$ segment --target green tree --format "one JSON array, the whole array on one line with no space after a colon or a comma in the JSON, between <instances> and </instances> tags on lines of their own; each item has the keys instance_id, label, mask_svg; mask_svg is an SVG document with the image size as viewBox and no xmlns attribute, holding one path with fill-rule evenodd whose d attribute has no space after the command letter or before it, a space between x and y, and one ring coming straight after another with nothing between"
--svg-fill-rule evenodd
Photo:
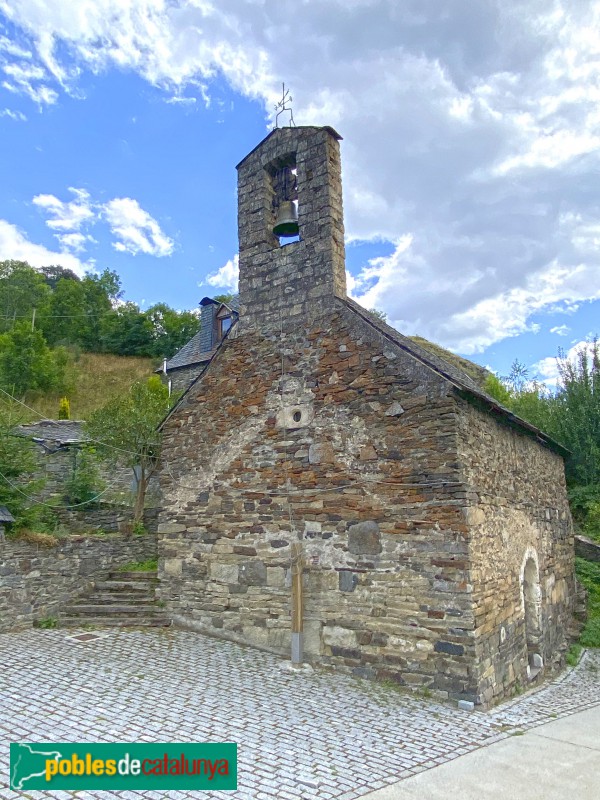
<instances>
[{"instance_id":1,"label":"green tree","mask_svg":"<svg viewBox=\"0 0 600 800\"><path fill-rule=\"evenodd\" d=\"M82 281L82 285L84 293L84 304L86 315L84 332L80 344L85 350L96 351L100 349L103 321L111 312L122 295L120 280L114 271L104 270L99 276L88 272Z\"/></svg>"},{"instance_id":2,"label":"green tree","mask_svg":"<svg viewBox=\"0 0 600 800\"><path fill-rule=\"evenodd\" d=\"M528 379L527 368L516 360L510 375L502 381L488 379L485 387L488 392L515 413L536 426L570 450L571 454L566 460L565 469L572 512L575 519L588 534L600 538L600 343L595 338L586 348L582 348L573 360L568 360L561 351L557 359L559 376L556 391L552 392L542 384Z\"/></svg>"},{"instance_id":3,"label":"green tree","mask_svg":"<svg viewBox=\"0 0 600 800\"><path fill-rule=\"evenodd\" d=\"M51 290L42 274L25 262L10 260L0 261L0 332L10 331L16 322L26 319L31 323L34 307L38 317L43 315L47 312L51 294Z\"/></svg>"},{"instance_id":4,"label":"green tree","mask_svg":"<svg viewBox=\"0 0 600 800\"><path fill-rule=\"evenodd\" d=\"M134 521L138 523L142 519L146 494L149 482L158 464L161 440L161 436L157 428L171 405L168 390L162 383L158 376L152 376L147 381L135 383L127 393L109 402L102 408L92 414L86 426L86 432L98 449L114 464L124 464L133 470L137 485L134 510Z\"/></svg>"},{"instance_id":5,"label":"green tree","mask_svg":"<svg viewBox=\"0 0 600 800\"><path fill-rule=\"evenodd\" d=\"M513 396L510 390L497 375L491 374L486 377L483 387L485 392L506 407L510 407L513 397Z\"/></svg>"},{"instance_id":6,"label":"green tree","mask_svg":"<svg viewBox=\"0 0 600 800\"><path fill-rule=\"evenodd\" d=\"M68 354L62 348L51 352L40 330L31 330L30 322L22 321L15 324L12 331L0 334L0 386L9 393L21 398L29 391L65 391L67 387L67 366L69 359Z\"/></svg>"},{"instance_id":7,"label":"green tree","mask_svg":"<svg viewBox=\"0 0 600 800\"><path fill-rule=\"evenodd\" d=\"M222 294L216 295L212 298L219 303L224 303L228 305L232 302L231 301L238 297L238 295L233 293L226 293Z\"/></svg>"},{"instance_id":8,"label":"green tree","mask_svg":"<svg viewBox=\"0 0 600 800\"><path fill-rule=\"evenodd\" d=\"M39 324L49 345L64 344L81 344L84 336L86 325L86 317L85 294L82 282L66 278L60 278L56 283L50 299L47 315L39 317Z\"/></svg>"},{"instance_id":9,"label":"green tree","mask_svg":"<svg viewBox=\"0 0 600 800\"><path fill-rule=\"evenodd\" d=\"M152 326L153 348L151 355L155 357L171 357L198 332L200 323L198 315L190 311L178 312L162 302L150 307L144 314Z\"/></svg>"},{"instance_id":10,"label":"green tree","mask_svg":"<svg viewBox=\"0 0 600 800\"><path fill-rule=\"evenodd\" d=\"M600 486L600 343L596 337L587 348L581 348L574 361L568 360L562 352L558 357L559 386L556 396L552 424L554 435L571 450L573 454L567 465L567 477L573 483L585 486Z\"/></svg>"},{"instance_id":11,"label":"green tree","mask_svg":"<svg viewBox=\"0 0 600 800\"><path fill-rule=\"evenodd\" d=\"M100 492L105 488L105 484L101 477L95 457L95 449L90 447L74 450L72 470L65 484L65 497L69 504L91 504Z\"/></svg>"},{"instance_id":12,"label":"green tree","mask_svg":"<svg viewBox=\"0 0 600 800\"><path fill-rule=\"evenodd\" d=\"M102 320L101 332L102 348L105 352L121 355L140 356L152 356L154 343L152 323L140 310L134 302L126 302L107 314Z\"/></svg>"},{"instance_id":13,"label":"green tree","mask_svg":"<svg viewBox=\"0 0 600 800\"><path fill-rule=\"evenodd\" d=\"M58 265L51 265L40 268L40 271L44 277L46 282L51 289L54 289L59 280L64 279L78 281L81 279L71 270Z\"/></svg>"},{"instance_id":14,"label":"green tree","mask_svg":"<svg viewBox=\"0 0 600 800\"><path fill-rule=\"evenodd\" d=\"M29 498L43 486L43 481L28 479L35 470L34 444L29 439L15 435L15 428L24 421L15 404L2 401L0 405L0 505L5 505L15 518L15 530L31 523L38 516L39 506Z\"/></svg>"}]
</instances>

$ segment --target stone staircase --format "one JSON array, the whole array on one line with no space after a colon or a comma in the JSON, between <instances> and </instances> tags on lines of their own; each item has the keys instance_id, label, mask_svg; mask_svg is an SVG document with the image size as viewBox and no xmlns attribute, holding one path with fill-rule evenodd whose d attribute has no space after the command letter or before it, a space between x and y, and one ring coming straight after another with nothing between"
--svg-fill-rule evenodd
<instances>
[{"instance_id":1,"label":"stone staircase","mask_svg":"<svg viewBox=\"0 0 600 800\"><path fill-rule=\"evenodd\" d=\"M141 571L137 572L111 572L106 580L97 582L92 593L86 597L81 598L62 609L59 621L60 627L81 627L94 626L131 627L168 626L170 622L163 610L157 603L155 596L157 577L156 571Z\"/></svg>"}]
</instances>

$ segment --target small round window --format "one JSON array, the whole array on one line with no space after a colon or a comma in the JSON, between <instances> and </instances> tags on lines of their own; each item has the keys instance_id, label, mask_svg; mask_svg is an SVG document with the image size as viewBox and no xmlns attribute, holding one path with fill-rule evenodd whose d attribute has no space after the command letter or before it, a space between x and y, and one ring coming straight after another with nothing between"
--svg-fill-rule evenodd
<instances>
[{"instance_id":1,"label":"small round window","mask_svg":"<svg viewBox=\"0 0 600 800\"><path fill-rule=\"evenodd\" d=\"M300 411L295 411L293 414L293 418L294 422L300 422L302 417L302 415Z\"/></svg>"}]
</instances>

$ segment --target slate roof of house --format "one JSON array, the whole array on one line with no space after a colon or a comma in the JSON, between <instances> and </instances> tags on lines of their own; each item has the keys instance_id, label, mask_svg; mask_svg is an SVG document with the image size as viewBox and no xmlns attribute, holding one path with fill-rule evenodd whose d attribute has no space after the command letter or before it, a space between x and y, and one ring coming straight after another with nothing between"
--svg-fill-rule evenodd
<instances>
[{"instance_id":1,"label":"slate roof of house","mask_svg":"<svg viewBox=\"0 0 600 800\"><path fill-rule=\"evenodd\" d=\"M15 519L8 509L4 506L0 506L0 524L9 523L15 522Z\"/></svg>"},{"instance_id":2,"label":"slate roof of house","mask_svg":"<svg viewBox=\"0 0 600 800\"><path fill-rule=\"evenodd\" d=\"M56 448L76 444L80 444L86 440L83 429L84 422L79 420L42 420L38 422L18 426L15 430L16 434Z\"/></svg>"},{"instance_id":3,"label":"slate roof of house","mask_svg":"<svg viewBox=\"0 0 600 800\"><path fill-rule=\"evenodd\" d=\"M167 370L170 370L200 363L204 361L208 361L212 357L213 351L201 352L201 332L198 331L171 359L167 360Z\"/></svg>"},{"instance_id":4,"label":"slate roof of house","mask_svg":"<svg viewBox=\"0 0 600 800\"><path fill-rule=\"evenodd\" d=\"M569 450L530 423L519 417L486 392L465 372L445 359L420 345L387 324L369 314L364 308L349 298L337 299L344 304L396 345L455 385L457 389L481 401L500 416L504 417L508 422L526 430L541 442L564 455L570 455Z\"/></svg>"},{"instance_id":5,"label":"slate roof of house","mask_svg":"<svg viewBox=\"0 0 600 800\"><path fill-rule=\"evenodd\" d=\"M172 358L167 360L167 371L210 361L216 349L215 347L209 351L202 351L201 346L201 331L197 332ZM228 303L219 304L223 305L235 313L239 313L239 297L236 296ZM157 372L163 371L158 368Z\"/></svg>"}]
</instances>

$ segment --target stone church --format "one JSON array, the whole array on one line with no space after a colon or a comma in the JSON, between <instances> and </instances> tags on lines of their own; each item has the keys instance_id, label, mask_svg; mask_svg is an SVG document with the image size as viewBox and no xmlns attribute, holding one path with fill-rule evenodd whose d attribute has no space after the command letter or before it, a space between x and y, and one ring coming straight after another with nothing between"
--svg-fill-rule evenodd
<instances>
[{"instance_id":1,"label":"stone church","mask_svg":"<svg viewBox=\"0 0 600 800\"><path fill-rule=\"evenodd\" d=\"M161 474L163 498L159 540L160 594L174 623L288 656L291 649L291 549L301 542L304 586L304 647L307 660L429 691L435 696L487 706L509 696L563 661L574 598L573 532L565 486L562 448L544 434L503 408L462 371L376 319L346 295L339 135L330 127L275 128L238 166L240 316L211 347L211 356L163 425L164 439Z\"/></svg>"}]
</instances>

